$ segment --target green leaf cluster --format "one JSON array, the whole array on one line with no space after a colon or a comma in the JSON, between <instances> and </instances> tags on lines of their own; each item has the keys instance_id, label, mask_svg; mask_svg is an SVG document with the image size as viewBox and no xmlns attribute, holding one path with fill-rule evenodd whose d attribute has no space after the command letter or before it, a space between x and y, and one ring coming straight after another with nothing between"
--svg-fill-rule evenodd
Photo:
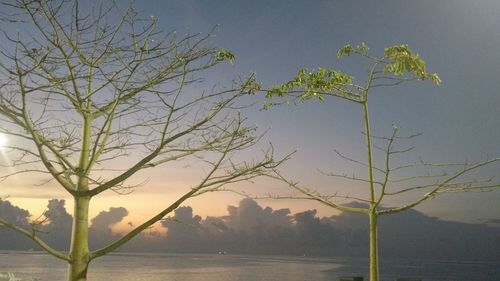
<instances>
[{"instance_id":1,"label":"green leaf cluster","mask_svg":"<svg viewBox=\"0 0 500 281\"><path fill-rule=\"evenodd\" d=\"M313 98L316 98L323 102L324 96L323 98L324 93L328 93L334 91L345 91L347 86L352 83L353 79L352 77L342 72L336 70L319 68L316 72L311 72L305 68L298 71L298 74L290 81L278 86L273 87L267 91L266 98L283 97L288 93L296 91L301 92L300 97L299 95L300 100L305 100Z\"/></svg>"},{"instance_id":2,"label":"green leaf cluster","mask_svg":"<svg viewBox=\"0 0 500 281\"><path fill-rule=\"evenodd\" d=\"M261 90L262 86L261 85L254 75L251 76L251 77L246 80L245 81L242 85L241 89L243 93L244 92L253 95L257 92Z\"/></svg>"},{"instance_id":3,"label":"green leaf cluster","mask_svg":"<svg viewBox=\"0 0 500 281\"><path fill-rule=\"evenodd\" d=\"M429 73L426 69L425 62L420 58L418 54L413 52L408 45L405 44L401 45L397 45L389 47L384 49L384 58L388 60L388 62L384 68L384 73L391 73L397 76L403 75L408 73L412 74L414 78L423 80L428 79L439 85L441 81L439 77L436 73Z\"/></svg>"},{"instance_id":4,"label":"green leaf cluster","mask_svg":"<svg viewBox=\"0 0 500 281\"><path fill-rule=\"evenodd\" d=\"M340 58L354 54L362 56L370 61L369 73L366 85L361 85L354 83L353 77L338 70L320 68L316 71L312 72L305 68L299 70L298 74L289 81L266 90L266 95L267 101L264 102L263 108L265 109L273 106L288 104L291 99L294 102L301 102L312 99L324 100L324 96L334 96L357 102L366 102L368 92L371 88L381 86L396 86L403 82L417 80L424 80L428 79L439 85L441 80L436 73L429 73L426 68L424 61L406 45L396 45L384 49L384 55L380 57L368 55L369 48L364 42L355 46L348 44L338 50L337 55ZM375 80L384 81L378 84L373 83Z\"/></svg>"},{"instance_id":5,"label":"green leaf cluster","mask_svg":"<svg viewBox=\"0 0 500 281\"><path fill-rule=\"evenodd\" d=\"M362 55L366 55L369 49L369 47L364 43L362 43L354 47L350 44L345 45L345 46L338 50L337 55L338 58L342 58L343 57L348 56L353 53L356 53Z\"/></svg>"},{"instance_id":6,"label":"green leaf cluster","mask_svg":"<svg viewBox=\"0 0 500 281\"><path fill-rule=\"evenodd\" d=\"M234 54L231 52L225 49L218 49L216 53L216 59L219 61L228 61L232 64L234 64L235 58Z\"/></svg>"}]
</instances>

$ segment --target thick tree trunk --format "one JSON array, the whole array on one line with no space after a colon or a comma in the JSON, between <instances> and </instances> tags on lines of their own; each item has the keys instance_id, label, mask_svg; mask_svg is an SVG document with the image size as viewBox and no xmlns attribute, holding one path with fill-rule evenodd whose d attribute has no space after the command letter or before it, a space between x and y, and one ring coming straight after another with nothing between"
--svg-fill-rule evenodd
<instances>
[{"instance_id":1,"label":"thick tree trunk","mask_svg":"<svg viewBox=\"0 0 500 281\"><path fill-rule=\"evenodd\" d=\"M369 213L370 234L369 232L370 240L370 265L369 263L370 269L370 281L378 281L379 279L378 264L378 236L377 229L378 231L377 223L377 219L378 219L377 215L378 214L373 211Z\"/></svg>"},{"instance_id":2,"label":"thick tree trunk","mask_svg":"<svg viewBox=\"0 0 500 281\"><path fill-rule=\"evenodd\" d=\"M85 281L86 279L89 261L88 234L88 216L90 197L75 197L74 215L71 240L70 253L71 262L69 263L67 281Z\"/></svg>"}]
</instances>

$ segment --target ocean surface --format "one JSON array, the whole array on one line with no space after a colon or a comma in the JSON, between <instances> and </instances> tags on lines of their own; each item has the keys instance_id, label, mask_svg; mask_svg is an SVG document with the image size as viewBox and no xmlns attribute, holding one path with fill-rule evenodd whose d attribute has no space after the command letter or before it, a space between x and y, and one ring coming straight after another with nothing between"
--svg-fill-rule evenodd
<instances>
[{"instance_id":1,"label":"ocean surface","mask_svg":"<svg viewBox=\"0 0 500 281\"><path fill-rule=\"evenodd\" d=\"M95 260L91 264L88 276L88 281L271 281L335 281L344 276L362 276L368 281L368 260L355 258L332 258L273 256L225 255L181 254L152 254L118 253ZM381 280L393 281L397 278L406 277L419 278L425 281L500 281L500 262L475 262L404 259L383 259L380 265L381 275ZM65 280L66 264L44 253L32 252L10 252L0 251L0 272L11 272L23 277L35 277L42 281Z\"/></svg>"}]
</instances>

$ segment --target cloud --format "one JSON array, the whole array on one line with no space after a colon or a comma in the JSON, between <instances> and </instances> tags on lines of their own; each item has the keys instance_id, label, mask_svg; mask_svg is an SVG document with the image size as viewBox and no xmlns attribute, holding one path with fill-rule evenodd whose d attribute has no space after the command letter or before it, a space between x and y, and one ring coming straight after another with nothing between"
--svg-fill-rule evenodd
<instances>
[{"instance_id":1,"label":"cloud","mask_svg":"<svg viewBox=\"0 0 500 281\"><path fill-rule=\"evenodd\" d=\"M128 214L128 210L122 207L110 207L108 211L102 211L96 216L91 220L91 224L89 230L89 240L90 248L93 249L103 247L108 244L121 237L121 234L115 234L112 230L112 226L122 221Z\"/></svg>"},{"instance_id":2,"label":"cloud","mask_svg":"<svg viewBox=\"0 0 500 281\"><path fill-rule=\"evenodd\" d=\"M0 217L10 222L11 223L18 225L27 225L30 215L29 211L20 208L16 206L12 205L10 201L0 199Z\"/></svg>"},{"instance_id":3,"label":"cloud","mask_svg":"<svg viewBox=\"0 0 500 281\"><path fill-rule=\"evenodd\" d=\"M29 221L30 213L26 210L20 208L16 206L12 205L10 201L0 199L0 218L1 218L11 223L22 227L29 228ZM31 241L15 232L5 227L0 226L0 249L7 250L17 250L15 249L24 250L29 249L35 246Z\"/></svg>"},{"instance_id":4,"label":"cloud","mask_svg":"<svg viewBox=\"0 0 500 281\"><path fill-rule=\"evenodd\" d=\"M256 201L246 198L241 200L238 207L232 206L228 206L228 215L225 220L229 228L233 229L234 231L243 233L250 235L275 228L292 228L292 223L289 209L282 209L274 211L271 207L262 208Z\"/></svg>"},{"instance_id":5,"label":"cloud","mask_svg":"<svg viewBox=\"0 0 500 281\"><path fill-rule=\"evenodd\" d=\"M161 226L167 229L167 235L141 235L134 239L121 250L128 251L184 252L191 253L213 253L224 251L231 253L254 254L364 256L368 255L368 228L366 215L350 213L342 213L337 216L319 218L315 209L293 214L287 209L274 210L269 207L262 207L256 201L247 198L240 201L238 206L228 206L227 216L203 218L195 214L192 208L188 206L180 207L174 211L173 215L161 222ZM500 228L486 225L470 224L442 221L414 210L380 217L379 223L379 242L381 257L399 257L481 260L500 260ZM71 227L71 217L65 209L65 200L49 200L46 214L48 221L41 226L50 233L43 237L58 249L66 249L69 243L69 235ZM101 247L121 237L122 234L113 233L111 227L125 218L129 214L125 208L117 207L101 212L91 220L90 235L91 248ZM0 200L0 216L25 227L29 227L29 212L12 205L9 201ZM33 243L8 230L0 228L0 249L28 249L34 247Z\"/></svg>"},{"instance_id":6,"label":"cloud","mask_svg":"<svg viewBox=\"0 0 500 281\"><path fill-rule=\"evenodd\" d=\"M125 216L129 215L127 209L120 207L114 208L116 207L112 207L107 211L102 211L95 217L91 221L91 228L95 230L100 231L111 232L111 227L116 224L122 221Z\"/></svg>"},{"instance_id":7,"label":"cloud","mask_svg":"<svg viewBox=\"0 0 500 281\"><path fill-rule=\"evenodd\" d=\"M47 220L47 222L41 225L40 228L42 231L39 235L44 238L47 243L53 247L59 250L68 250L71 237L70 237L72 225L72 217L67 211L65 207L65 200L52 199L48 201L47 210L43 213Z\"/></svg>"},{"instance_id":8,"label":"cloud","mask_svg":"<svg viewBox=\"0 0 500 281\"><path fill-rule=\"evenodd\" d=\"M295 233L297 240L297 249L304 254L311 254L314 250L314 254L327 255L333 253L341 237L341 232L337 230L331 222L331 220L326 218L321 219L316 216L316 210L308 210L294 215L295 227Z\"/></svg>"},{"instance_id":9,"label":"cloud","mask_svg":"<svg viewBox=\"0 0 500 281\"><path fill-rule=\"evenodd\" d=\"M49 220L49 227L51 228L60 229L71 228L72 220L72 216L66 211L65 204L65 200L52 199L48 201L47 209L44 213L45 217Z\"/></svg>"}]
</instances>

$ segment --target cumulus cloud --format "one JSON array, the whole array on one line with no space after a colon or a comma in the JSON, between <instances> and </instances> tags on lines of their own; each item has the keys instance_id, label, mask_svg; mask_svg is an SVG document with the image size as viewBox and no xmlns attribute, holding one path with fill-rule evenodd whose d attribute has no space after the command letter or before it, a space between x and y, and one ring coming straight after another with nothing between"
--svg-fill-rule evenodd
<instances>
[{"instance_id":1,"label":"cumulus cloud","mask_svg":"<svg viewBox=\"0 0 500 281\"><path fill-rule=\"evenodd\" d=\"M48 230L50 229L59 230L70 229L72 224L72 217L67 211L65 207L65 200L52 199L48 201L47 209L44 213L44 215L48 220Z\"/></svg>"},{"instance_id":2,"label":"cumulus cloud","mask_svg":"<svg viewBox=\"0 0 500 281\"><path fill-rule=\"evenodd\" d=\"M116 224L122 221L125 216L129 215L127 209L120 207L112 207L107 211L102 211L95 217L91 221L91 229L106 232L111 232L111 227Z\"/></svg>"},{"instance_id":3,"label":"cumulus cloud","mask_svg":"<svg viewBox=\"0 0 500 281\"><path fill-rule=\"evenodd\" d=\"M22 227L29 228L29 222L30 214L28 211L13 205L7 200L0 200L0 218L4 219L9 222ZM5 227L0 226L0 249L8 250L12 250L17 249L24 250L29 249L34 247L34 243L24 237L22 237L17 233Z\"/></svg>"},{"instance_id":4,"label":"cumulus cloud","mask_svg":"<svg viewBox=\"0 0 500 281\"><path fill-rule=\"evenodd\" d=\"M229 228L237 232L244 233L248 235L257 234L263 231L275 228L290 228L292 225L289 209L282 209L274 211L271 207L262 208L256 201L246 198L240 201L239 206L228 206L228 216L224 218Z\"/></svg>"},{"instance_id":5,"label":"cumulus cloud","mask_svg":"<svg viewBox=\"0 0 500 281\"><path fill-rule=\"evenodd\" d=\"M368 228L366 216L352 213L342 213L337 216L319 218L315 209L293 214L287 209L274 210L269 207L262 207L255 201L247 198L240 201L238 206L228 206L227 216L203 218L195 214L192 208L188 206L178 207L171 216L160 223L167 231L167 235L141 235L124 247L125 251L142 251L215 253L221 251L231 253L254 254L330 255L337 256L366 256L368 252ZM500 228L484 225L442 221L414 210L409 210L401 213L381 217L379 223L379 244L382 257L400 257L458 259L493 259L500 260ZM66 212L64 200L49 200L46 215L48 220L43 226L49 233L44 237L59 248L67 247L72 217ZM129 213L125 208L118 207L101 212L91 220L90 237L91 248L101 247L121 237L122 234L113 233L111 229L113 225L123 220ZM0 200L0 216L22 226L29 227L29 212L12 205L9 201ZM0 227L0 249L32 249L33 244L15 233Z\"/></svg>"},{"instance_id":6,"label":"cumulus cloud","mask_svg":"<svg viewBox=\"0 0 500 281\"><path fill-rule=\"evenodd\" d=\"M7 200L1 200L0 198L0 217L1 217L11 223L18 225L27 225L30 215L29 211L20 208L11 204L11 202Z\"/></svg>"},{"instance_id":7,"label":"cumulus cloud","mask_svg":"<svg viewBox=\"0 0 500 281\"><path fill-rule=\"evenodd\" d=\"M47 223L41 225L41 229L43 229L43 233L39 234L46 240L48 244L59 250L69 250L70 235L72 226L72 217L67 211L65 207L65 200L52 199L48 201L47 210L43 213L47 220Z\"/></svg>"},{"instance_id":8,"label":"cumulus cloud","mask_svg":"<svg viewBox=\"0 0 500 281\"><path fill-rule=\"evenodd\" d=\"M89 230L89 243L91 248L97 248L102 247L121 237L121 234L115 234L112 230L112 226L122 221L128 214L128 210L122 207L112 207L107 211L102 211L95 217L91 220L91 224Z\"/></svg>"}]
</instances>

